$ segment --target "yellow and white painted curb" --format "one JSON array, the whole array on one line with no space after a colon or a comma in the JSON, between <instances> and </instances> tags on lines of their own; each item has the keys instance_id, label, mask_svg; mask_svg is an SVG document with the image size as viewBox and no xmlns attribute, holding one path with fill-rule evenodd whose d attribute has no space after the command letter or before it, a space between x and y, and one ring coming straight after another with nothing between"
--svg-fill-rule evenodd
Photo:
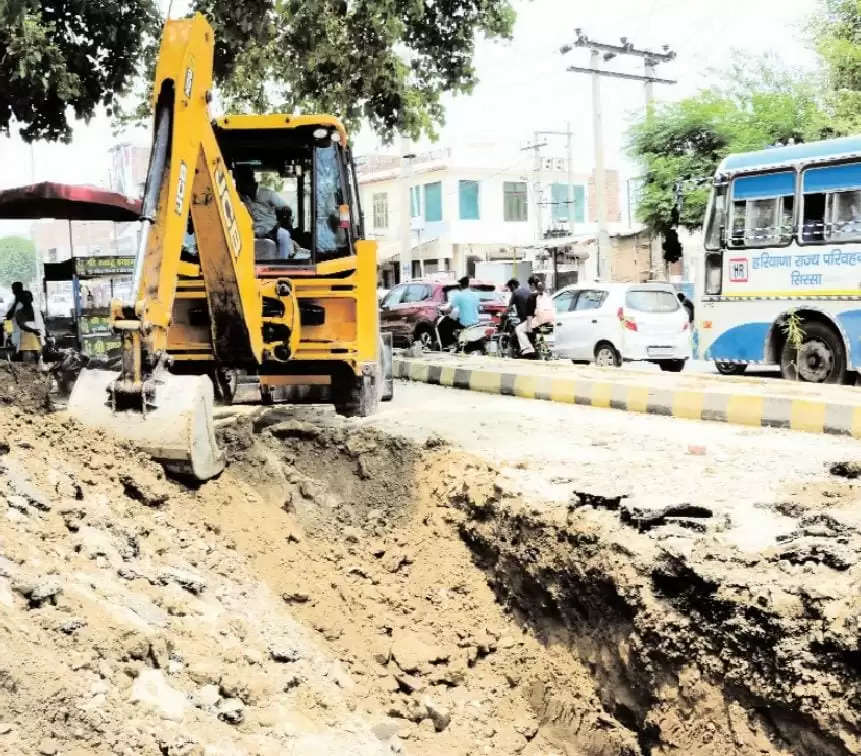
<instances>
[{"instance_id":1,"label":"yellow and white painted curb","mask_svg":"<svg viewBox=\"0 0 861 756\"><path fill-rule=\"evenodd\" d=\"M425 360L396 357L393 361L394 377L443 386L504 395L683 418L761 427L773 427L861 438L861 404L767 395L754 392L733 391L737 386L727 385L726 389L678 390L646 385L634 385L629 381L560 377L541 373L507 372L497 367L473 368Z\"/></svg>"}]
</instances>

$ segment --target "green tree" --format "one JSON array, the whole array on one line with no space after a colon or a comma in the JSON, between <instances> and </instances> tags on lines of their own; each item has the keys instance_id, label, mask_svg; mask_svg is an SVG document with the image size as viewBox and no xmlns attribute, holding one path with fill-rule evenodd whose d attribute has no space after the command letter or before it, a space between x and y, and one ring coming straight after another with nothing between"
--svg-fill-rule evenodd
<instances>
[{"instance_id":1,"label":"green tree","mask_svg":"<svg viewBox=\"0 0 861 756\"><path fill-rule=\"evenodd\" d=\"M444 119L442 93L470 93L477 80L472 61L477 37L510 38L516 14L507 0L293 0L194 0L191 6L207 15L215 30L215 80L228 108L249 113L274 110L335 112L352 128L365 121L387 139L402 128L417 137L422 133L432 135ZM8 128L13 118L23 125L23 138L68 139L70 132L64 109L71 104L79 117L89 117L100 102L114 109L117 97L134 86L139 106L122 114L125 120L149 116L148 89L160 36L154 0L0 0L0 40L8 54L0 58L0 128Z\"/></svg>"},{"instance_id":2,"label":"green tree","mask_svg":"<svg viewBox=\"0 0 861 756\"><path fill-rule=\"evenodd\" d=\"M708 180L723 157L730 153L761 149L778 142L803 141L818 138L828 133L828 120L819 103L815 83L808 77L782 68L773 58L764 57L752 65L738 56L725 75L723 84L677 102L655 107L630 130L629 151L645 167L645 180L637 210L637 217L655 233L664 234L678 224L697 229L702 223L709 192Z\"/></svg>"},{"instance_id":3,"label":"green tree","mask_svg":"<svg viewBox=\"0 0 861 756\"><path fill-rule=\"evenodd\" d=\"M7 288L15 281L20 281L26 285L35 280L37 276L37 260L35 247L32 241L26 238L17 236L0 237L0 284Z\"/></svg>"},{"instance_id":4,"label":"green tree","mask_svg":"<svg viewBox=\"0 0 861 756\"><path fill-rule=\"evenodd\" d=\"M825 99L833 121L833 130L835 134L856 133L861 132L861 0L821 0L821 9L811 24L811 30L816 49L820 55L824 65L827 88Z\"/></svg>"},{"instance_id":5,"label":"green tree","mask_svg":"<svg viewBox=\"0 0 861 756\"><path fill-rule=\"evenodd\" d=\"M38 139L70 141L71 130L67 115L70 108L77 118L90 119L98 105L105 104L110 110L115 97L124 92L138 66L138 58L144 46L147 32L151 32L158 20L157 9L153 0L48 0L0 0L0 129L7 131L14 121L19 125L21 136L28 141Z\"/></svg>"}]
</instances>

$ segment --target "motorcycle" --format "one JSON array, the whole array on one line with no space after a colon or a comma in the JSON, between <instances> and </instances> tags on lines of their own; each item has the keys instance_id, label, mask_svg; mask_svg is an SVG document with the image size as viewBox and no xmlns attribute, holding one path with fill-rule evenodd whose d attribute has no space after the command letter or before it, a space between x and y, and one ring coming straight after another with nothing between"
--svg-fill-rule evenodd
<instances>
[{"instance_id":1,"label":"motorcycle","mask_svg":"<svg viewBox=\"0 0 861 756\"><path fill-rule=\"evenodd\" d=\"M454 320L455 326L451 332L451 336L444 340L440 330L440 324L451 317L447 314L442 314L436 321L434 327L437 345L440 351L445 351L453 353L487 353L487 346L493 332L489 316L481 315L478 323L467 327L462 327Z\"/></svg>"},{"instance_id":2,"label":"motorcycle","mask_svg":"<svg viewBox=\"0 0 861 756\"><path fill-rule=\"evenodd\" d=\"M495 336L495 351L499 356L509 358L532 358L546 361L552 359L551 335L553 334L553 327L551 323L542 324L528 333L529 340L535 350L534 355L521 355L519 344L515 329L521 321L514 310L506 314Z\"/></svg>"}]
</instances>

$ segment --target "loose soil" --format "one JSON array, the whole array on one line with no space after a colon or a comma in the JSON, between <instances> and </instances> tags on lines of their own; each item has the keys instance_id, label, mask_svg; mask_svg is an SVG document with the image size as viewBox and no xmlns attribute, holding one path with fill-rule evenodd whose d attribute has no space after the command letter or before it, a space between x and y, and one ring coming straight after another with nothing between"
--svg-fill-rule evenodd
<instances>
[{"instance_id":1,"label":"loose soil","mask_svg":"<svg viewBox=\"0 0 861 756\"><path fill-rule=\"evenodd\" d=\"M433 438L423 445L314 408L253 410L218 421L229 467L219 478L196 488L165 478L162 469L127 445L98 436L30 399L0 407L0 494L7 507L0 524L0 745L0 752L22 754L554 754L617 756L640 754L844 754L861 752L858 531L788 489L783 505L800 523L773 552L746 554L707 536L723 525L693 512L644 512L611 491L580 491L566 508L526 504L495 467ZM835 479L828 487L840 501L857 501L853 480Z\"/></svg>"}]
</instances>

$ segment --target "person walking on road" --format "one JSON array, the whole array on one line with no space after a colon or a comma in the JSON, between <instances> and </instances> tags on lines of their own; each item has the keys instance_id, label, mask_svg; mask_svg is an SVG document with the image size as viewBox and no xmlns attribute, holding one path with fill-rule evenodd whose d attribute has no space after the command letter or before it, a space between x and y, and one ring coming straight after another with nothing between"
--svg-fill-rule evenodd
<instances>
[{"instance_id":1,"label":"person walking on road","mask_svg":"<svg viewBox=\"0 0 861 756\"><path fill-rule=\"evenodd\" d=\"M528 333L530 329L531 321L535 311L535 300L529 288L522 286L517 279L513 278L507 282L507 287L511 293L509 307L514 307L519 321L514 330L518 341L520 356L527 357L534 355L535 350L531 343Z\"/></svg>"},{"instance_id":2,"label":"person walking on road","mask_svg":"<svg viewBox=\"0 0 861 756\"><path fill-rule=\"evenodd\" d=\"M15 281L11 287L14 297L13 303L7 313L6 320L12 321L13 328L12 341L19 359L25 360L30 357L37 362L44 342L44 329L41 319L41 313L33 306L33 294L24 288L22 283Z\"/></svg>"},{"instance_id":3,"label":"person walking on road","mask_svg":"<svg viewBox=\"0 0 861 756\"><path fill-rule=\"evenodd\" d=\"M678 292L677 296L679 301L682 305L687 311L689 322L693 325L694 317L694 305L692 301L682 292Z\"/></svg>"}]
</instances>

